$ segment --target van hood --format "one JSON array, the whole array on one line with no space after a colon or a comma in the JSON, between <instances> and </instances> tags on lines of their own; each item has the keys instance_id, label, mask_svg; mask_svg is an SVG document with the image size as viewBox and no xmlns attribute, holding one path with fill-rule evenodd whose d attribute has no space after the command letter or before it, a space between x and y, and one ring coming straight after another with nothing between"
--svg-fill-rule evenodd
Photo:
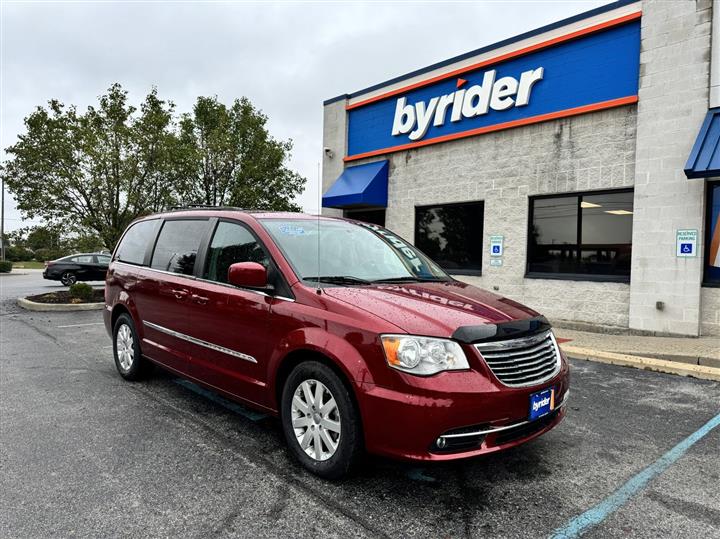
<instances>
[{"instance_id":1,"label":"van hood","mask_svg":"<svg viewBox=\"0 0 720 539\"><path fill-rule=\"evenodd\" d=\"M462 282L444 282L388 284L353 287L328 287L323 290L326 295L364 310L382 318L410 334L441 337L450 337L463 328L501 324L538 317L538 313L514 301Z\"/></svg>"}]
</instances>

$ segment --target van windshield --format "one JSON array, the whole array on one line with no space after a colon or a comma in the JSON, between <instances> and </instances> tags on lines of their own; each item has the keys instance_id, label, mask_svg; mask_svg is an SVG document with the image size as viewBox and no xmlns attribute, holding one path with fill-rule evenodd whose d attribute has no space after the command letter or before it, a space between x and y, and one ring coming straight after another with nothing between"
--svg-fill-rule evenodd
<instances>
[{"instance_id":1,"label":"van windshield","mask_svg":"<svg viewBox=\"0 0 720 539\"><path fill-rule=\"evenodd\" d=\"M270 218L264 218L259 221L273 238L299 277L304 280L343 285L364 284L400 281L450 281L448 275L436 264L408 243L384 228L371 224L321 219L295 219L289 220Z\"/></svg>"}]
</instances>

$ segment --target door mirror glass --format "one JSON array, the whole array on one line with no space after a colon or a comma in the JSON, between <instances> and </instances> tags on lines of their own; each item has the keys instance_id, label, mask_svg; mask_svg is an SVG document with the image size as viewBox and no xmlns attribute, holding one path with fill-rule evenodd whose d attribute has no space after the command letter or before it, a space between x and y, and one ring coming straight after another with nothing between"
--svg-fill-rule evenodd
<instances>
[{"instance_id":1,"label":"door mirror glass","mask_svg":"<svg viewBox=\"0 0 720 539\"><path fill-rule=\"evenodd\" d=\"M228 283L238 287L251 288L267 288L268 284L267 279L267 271L264 266L256 262L240 262L229 265L228 274Z\"/></svg>"}]
</instances>

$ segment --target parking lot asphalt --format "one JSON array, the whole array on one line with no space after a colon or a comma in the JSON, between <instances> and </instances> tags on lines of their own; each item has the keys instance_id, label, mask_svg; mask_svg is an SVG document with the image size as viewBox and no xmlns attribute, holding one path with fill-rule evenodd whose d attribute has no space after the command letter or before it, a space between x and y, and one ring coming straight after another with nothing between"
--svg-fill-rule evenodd
<instances>
[{"instance_id":1,"label":"parking lot asphalt","mask_svg":"<svg viewBox=\"0 0 720 539\"><path fill-rule=\"evenodd\" d=\"M147 381L128 384L117 375L100 311L68 313L31 313L15 308L5 288L0 321L0 537L484 537L519 537L582 536L595 538L634 537L720 537L720 428L710 429L680 453L671 450L720 414L720 384L716 383L589 362L572 361L571 398L567 417L556 429L534 441L504 453L454 463L422 465L369 457L355 476L339 483L327 482L307 474L286 452L278 421L231 403L159 370ZM599 523L580 529L575 519L590 510Z\"/></svg>"}]
</instances>

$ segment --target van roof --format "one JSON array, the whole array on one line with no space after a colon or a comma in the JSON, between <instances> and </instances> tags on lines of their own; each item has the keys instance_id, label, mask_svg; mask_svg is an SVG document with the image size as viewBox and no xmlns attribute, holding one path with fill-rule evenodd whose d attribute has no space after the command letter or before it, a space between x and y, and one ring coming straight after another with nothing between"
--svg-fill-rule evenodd
<instances>
[{"instance_id":1,"label":"van roof","mask_svg":"<svg viewBox=\"0 0 720 539\"><path fill-rule=\"evenodd\" d=\"M247 209L229 206L203 206L191 207L175 208L168 211L143 216L141 220L156 218L160 218L184 216L193 217L211 214L215 216L238 214L245 214L257 219L268 218L299 219L318 219L318 217L325 219L336 219L328 216L320 216L301 212L283 211L278 211L259 209Z\"/></svg>"}]
</instances>

